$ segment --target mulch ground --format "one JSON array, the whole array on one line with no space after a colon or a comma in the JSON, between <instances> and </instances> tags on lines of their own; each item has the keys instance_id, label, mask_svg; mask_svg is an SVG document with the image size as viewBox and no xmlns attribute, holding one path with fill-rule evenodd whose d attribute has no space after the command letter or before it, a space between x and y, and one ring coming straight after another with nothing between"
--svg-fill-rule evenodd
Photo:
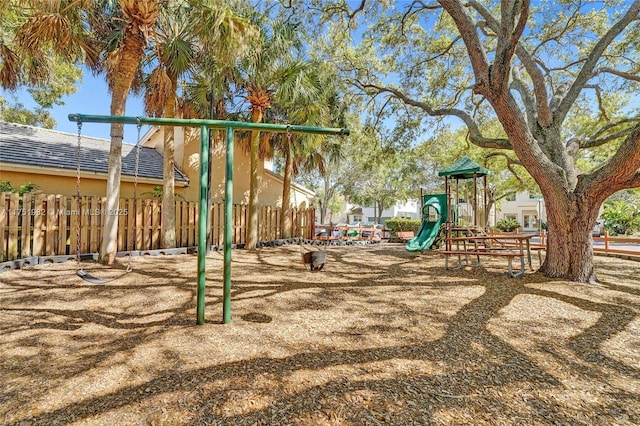
<instances>
[{"instance_id":1,"label":"mulch ground","mask_svg":"<svg viewBox=\"0 0 640 426\"><path fill-rule=\"evenodd\" d=\"M443 258L436 254L412 255L398 243L369 246L329 248L325 270L311 274L302 263L298 246L233 251L232 323L222 324L222 253L213 253L207 258L206 325L196 326L196 257L192 255L133 258L133 272L109 284L89 284L75 276L75 263L44 265L0 274L0 425L306 425L533 425L640 425L640 262L596 256L596 268L602 285L587 285L548 279L532 271L517 279L507 277L505 259L485 259L484 267L445 272ZM103 278L119 274L125 266L122 262L112 269L86 262L85 269Z\"/></svg>"}]
</instances>

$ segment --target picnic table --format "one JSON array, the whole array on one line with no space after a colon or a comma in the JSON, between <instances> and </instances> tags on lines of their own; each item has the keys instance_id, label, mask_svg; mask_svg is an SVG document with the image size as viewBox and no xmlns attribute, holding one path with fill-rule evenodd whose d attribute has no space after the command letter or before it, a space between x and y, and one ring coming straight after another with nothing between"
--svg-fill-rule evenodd
<instances>
[{"instance_id":1,"label":"picnic table","mask_svg":"<svg viewBox=\"0 0 640 426\"><path fill-rule=\"evenodd\" d=\"M445 249L439 252L445 256L445 267L448 271L462 268L464 262L469 265L474 266L480 266L481 262L480 258L484 256L497 257L502 257L508 259L508 272L510 277L517 277L524 274L526 262L533 271L531 255L531 248L530 241L534 234L497 234L493 235L467 235L451 237L445 239ZM514 258L520 258L520 269L514 272L512 263ZM458 262L455 266L449 267L449 256L457 256ZM477 259L475 264L470 263L469 259L472 255Z\"/></svg>"}]
</instances>

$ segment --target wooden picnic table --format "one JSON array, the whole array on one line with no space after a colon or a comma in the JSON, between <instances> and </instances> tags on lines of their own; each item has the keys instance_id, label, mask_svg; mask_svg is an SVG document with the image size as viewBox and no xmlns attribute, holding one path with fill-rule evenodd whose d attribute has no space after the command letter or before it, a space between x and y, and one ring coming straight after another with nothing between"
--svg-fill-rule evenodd
<instances>
[{"instance_id":1,"label":"wooden picnic table","mask_svg":"<svg viewBox=\"0 0 640 426\"><path fill-rule=\"evenodd\" d=\"M464 261L473 266L479 266L481 256L504 257L508 259L508 272L511 277L517 277L523 275L525 270L525 259L533 271L531 255L531 249L530 240L536 235L532 234L497 234L493 235L470 235L451 237L446 239L446 249L439 252L445 256L445 268L448 270L460 269L463 265L462 255L465 257ZM512 261L514 258L520 258L520 271L513 272ZM449 268L449 256L456 255L458 259L458 264L453 267ZM469 256L475 256L477 259L477 263L472 265L469 261Z\"/></svg>"}]
</instances>

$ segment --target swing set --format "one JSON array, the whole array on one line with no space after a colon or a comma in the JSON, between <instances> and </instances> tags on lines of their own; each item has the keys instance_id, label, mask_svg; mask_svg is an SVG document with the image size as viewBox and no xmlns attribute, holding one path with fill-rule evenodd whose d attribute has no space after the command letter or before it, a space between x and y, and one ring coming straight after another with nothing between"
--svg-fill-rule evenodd
<instances>
[{"instance_id":1,"label":"swing set","mask_svg":"<svg viewBox=\"0 0 640 426\"><path fill-rule=\"evenodd\" d=\"M87 272L80 267L81 256L80 251L81 240L80 229L80 222L76 227L76 275L86 281L95 284L105 284L119 279L132 271L131 260L133 253L133 237L128 243L128 260L125 272L113 278L107 279L99 278ZM81 185L81 165L82 131L82 121L77 122L78 131L77 146L76 179L76 211L81 212L81 195L80 191ZM135 151L134 183L133 190L133 215L136 216L137 202L137 191L139 164L141 132L142 125L138 119L137 128L137 135ZM80 215L77 215L78 221L80 220Z\"/></svg>"},{"instance_id":2,"label":"swing set","mask_svg":"<svg viewBox=\"0 0 640 426\"><path fill-rule=\"evenodd\" d=\"M226 143L224 217L223 305L223 323L231 323L231 274L233 195L234 131L234 129L252 131L250 130L284 133L292 132L331 135L349 135L350 131L346 128L329 128L295 125L263 123L254 123L220 120L114 116L100 115L68 114L68 120L79 123L78 137L81 141L81 122L138 124L138 137L136 159L136 179L134 183L134 192L137 181L137 169L140 145L140 129L143 124L163 126L200 127L200 195L198 216L197 273L198 278L197 293L196 323L200 325L205 323L205 302L206 266L207 206L209 155L204 155L208 149L209 129L226 129ZM103 283L113 280L102 280L85 272L78 267L77 275L89 282ZM79 196L79 171L78 173L77 191ZM125 274L131 270L130 263ZM81 149L78 148L78 163ZM77 253L79 261L79 247L77 247ZM132 257L129 253L129 262Z\"/></svg>"}]
</instances>

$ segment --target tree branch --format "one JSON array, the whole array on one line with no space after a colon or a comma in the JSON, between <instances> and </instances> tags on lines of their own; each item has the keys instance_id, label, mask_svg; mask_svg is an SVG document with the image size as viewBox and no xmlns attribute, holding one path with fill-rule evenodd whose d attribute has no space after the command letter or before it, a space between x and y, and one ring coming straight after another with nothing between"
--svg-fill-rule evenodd
<instances>
[{"instance_id":1,"label":"tree branch","mask_svg":"<svg viewBox=\"0 0 640 426\"><path fill-rule=\"evenodd\" d=\"M491 85L494 91L501 92L508 89L508 83L512 58L528 19L529 0L514 0L509 8L506 1L502 2L501 9L501 19L495 56L491 68ZM516 17L519 17L516 22Z\"/></svg>"},{"instance_id":2,"label":"tree branch","mask_svg":"<svg viewBox=\"0 0 640 426\"><path fill-rule=\"evenodd\" d=\"M591 173L579 176L577 191L581 192L593 192L599 194L604 199L618 190L630 188L638 182L640 170L640 124L632 128L630 133L626 140L614 155L605 163Z\"/></svg>"},{"instance_id":3,"label":"tree branch","mask_svg":"<svg viewBox=\"0 0 640 426\"><path fill-rule=\"evenodd\" d=\"M533 89L535 96L535 107L538 123L543 127L548 127L551 123L552 116L549 107L549 101L546 86L544 79L544 75L540 70L536 61L530 53L519 43L517 43L515 53L524 66L533 83ZM473 0L468 3L485 19L488 26L496 33L499 31L499 24L487 8Z\"/></svg>"},{"instance_id":4,"label":"tree branch","mask_svg":"<svg viewBox=\"0 0 640 426\"><path fill-rule=\"evenodd\" d=\"M487 138L483 137L478 126L471 116L467 112L454 108L434 109L429 105L423 102L411 98L399 90L391 87L380 86L373 84L366 84L356 80L357 85L364 90L368 89L372 89L379 93L389 93L406 104L412 106L419 108L431 116L456 116L464 122L470 133L470 139L475 145L486 148L503 149L511 149L511 145L507 139L501 138Z\"/></svg>"},{"instance_id":5,"label":"tree branch","mask_svg":"<svg viewBox=\"0 0 640 426\"><path fill-rule=\"evenodd\" d=\"M471 63L476 81L474 92L482 93L486 96L491 94L490 78L489 73L490 68L485 49L477 32L474 23L462 4L459 0L437 0L454 21L464 41Z\"/></svg>"},{"instance_id":6,"label":"tree branch","mask_svg":"<svg viewBox=\"0 0 640 426\"><path fill-rule=\"evenodd\" d=\"M484 166L487 167L489 159L499 156L504 158L506 161L506 166L509 171L519 182L521 187L525 187L525 182L516 172L512 166L517 165L522 166L522 163L518 160L511 157L505 153L501 152L493 152L486 155L484 161Z\"/></svg>"},{"instance_id":7,"label":"tree branch","mask_svg":"<svg viewBox=\"0 0 640 426\"><path fill-rule=\"evenodd\" d=\"M605 73L609 73L623 78L629 80L633 81L640 82L640 76L638 75L627 72L616 70L612 68L608 67L602 67L600 68L595 70L593 74Z\"/></svg>"},{"instance_id":8,"label":"tree branch","mask_svg":"<svg viewBox=\"0 0 640 426\"><path fill-rule=\"evenodd\" d=\"M576 100L589 79L593 76L594 70L599 60L604 52L620 33L632 22L640 17L640 0L635 0L619 21L614 24L596 44L587 57L583 66L566 94L562 99L558 107L553 113L553 121L558 124L563 122L571 107Z\"/></svg>"}]
</instances>

